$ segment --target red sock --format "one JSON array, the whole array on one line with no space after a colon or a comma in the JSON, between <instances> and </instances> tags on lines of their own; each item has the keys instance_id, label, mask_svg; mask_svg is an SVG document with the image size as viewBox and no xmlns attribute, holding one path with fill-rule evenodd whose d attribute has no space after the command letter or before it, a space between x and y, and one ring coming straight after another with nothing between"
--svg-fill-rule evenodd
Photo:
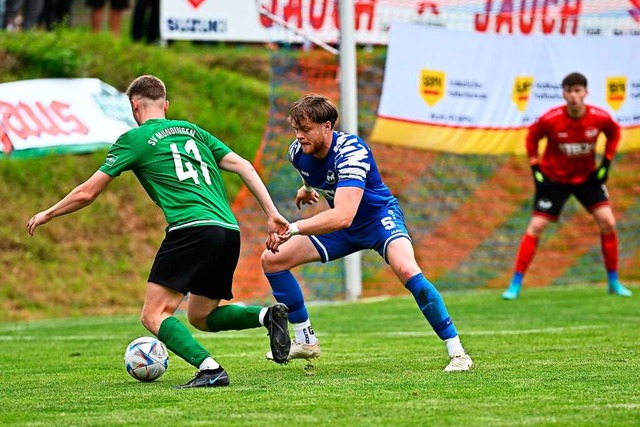
<instances>
[{"instance_id":1,"label":"red sock","mask_svg":"<svg viewBox=\"0 0 640 427\"><path fill-rule=\"evenodd\" d=\"M601 234L601 247L603 255L605 266L608 271L617 271L618 267L618 241L617 234L615 231L609 234Z\"/></svg>"},{"instance_id":2,"label":"red sock","mask_svg":"<svg viewBox=\"0 0 640 427\"><path fill-rule=\"evenodd\" d=\"M524 274L529 266L535 254L538 244L539 238L529 234L525 233L520 244L519 250L517 255L515 267L515 272L522 274Z\"/></svg>"}]
</instances>

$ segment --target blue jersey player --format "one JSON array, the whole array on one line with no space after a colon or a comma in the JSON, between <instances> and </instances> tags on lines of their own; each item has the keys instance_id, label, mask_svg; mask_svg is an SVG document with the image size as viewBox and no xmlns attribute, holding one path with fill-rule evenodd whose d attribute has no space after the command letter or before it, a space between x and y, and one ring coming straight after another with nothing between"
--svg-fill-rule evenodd
<instances>
[{"instance_id":1,"label":"blue jersey player","mask_svg":"<svg viewBox=\"0 0 640 427\"><path fill-rule=\"evenodd\" d=\"M473 362L464 350L457 332L438 291L424 276L416 261L411 239L404 222L404 216L397 201L381 178L371 150L359 136L333 130L339 115L335 105L325 96L310 94L295 102L290 111L289 120L295 131L296 138L289 148L289 159L303 179L303 186L297 191L296 204L298 208L318 202L320 193L326 198L330 208L308 218L292 223L284 235L269 235L266 245L271 248L277 247L276 251L266 250L261 257L262 266L277 301L286 304L289 309L289 320L293 325L295 336L288 359L312 359L320 356L320 346L312 328L300 286L290 270L296 266L315 261L325 262L338 259L364 249L375 249L392 268L395 274L415 298L419 308L433 329L444 342L450 357L450 362L444 371L467 371L473 367Z\"/></svg>"}]
</instances>

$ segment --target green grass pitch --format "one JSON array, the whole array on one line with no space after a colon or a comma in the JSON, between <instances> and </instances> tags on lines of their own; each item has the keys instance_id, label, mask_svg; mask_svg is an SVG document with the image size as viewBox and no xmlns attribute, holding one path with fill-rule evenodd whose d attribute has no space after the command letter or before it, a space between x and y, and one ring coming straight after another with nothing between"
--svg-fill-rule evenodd
<instances>
[{"instance_id":1,"label":"green grass pitch","mask_svg":"<svg viewBox=\"0 0 640 427\"><path fill-rule=\"evenodd\" d=\"M230 374L231 386L220 389L175 390L171 387L189 380L195 369L171 353L168 372L155 383L139 383L126 374L122 358L125 347L135 336L148 335L135 316L77 318L0 324L0 425L19 426L217 425L404 426L640 426L640 312L637 297L625 298L609 296L602 287L525 288L520 301L501 302L499 290L444 294L446 304L477 367L470 373L442 373L448 360L446 352L410 297L309 307L313 323L321 341L323 354L309 370L303 360L280 366L263 359L269 343L264 329L209 334L196 331L196 335Z\"/></svg>"}]
</instances>

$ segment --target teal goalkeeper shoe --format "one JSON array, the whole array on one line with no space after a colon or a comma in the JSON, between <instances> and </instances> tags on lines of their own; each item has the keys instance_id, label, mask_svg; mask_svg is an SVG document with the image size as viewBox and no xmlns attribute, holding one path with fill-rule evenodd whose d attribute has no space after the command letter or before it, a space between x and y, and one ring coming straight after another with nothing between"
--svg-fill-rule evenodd
<instances>
[{"instance_id":1,"label":"teal goalkeeper shoe","mask_svg":"<svg viewBox=\"0 0 640 427\"><path fill-rule=\"evenodd\" d=\"M610 282L608 286L608 292L613 295L617 295L629 297L632 296L632 291L623 286L620 282L616 280L617 281Z\"/></svg>"},{"instance_id":2,"label":"teal goalkeeper shoe","mask_svg":"<svg viewBox=\"0 0 640 427\"><path fill-rule=\"evenodd\" d=\"M518 298L521 288L521 284L519 284L512 282L506 291L502 293L502 299L507 300L515 300Z\"/></svg>"}]
</instances>

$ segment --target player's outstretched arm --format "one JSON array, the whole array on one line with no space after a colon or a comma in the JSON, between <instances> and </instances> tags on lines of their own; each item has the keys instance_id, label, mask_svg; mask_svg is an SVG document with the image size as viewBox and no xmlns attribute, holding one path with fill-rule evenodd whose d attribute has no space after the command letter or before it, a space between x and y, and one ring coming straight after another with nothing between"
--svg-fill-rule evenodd
<instances>
[{"instance_id":1,"label":"player's outstretched arm","mask_svg":"<svg viewBox=\"0 0 640 427\"><path fill-rule=\"evenodd\" d=\"M36 228L41 225L48 223L53 218L77 211L91 204L114 178L101 171L97 171L86 181L75 188L61 200L46 210L39 212L29 219L26 225L28 233L33 236Z\"/></svg>"},{"instance_id":2,"label":"player's outstretched arm","mask_svg":"<svg viewBox=\"0 0 640 427\"><path fill-rule=\"evenodd\" d=\"M267 240L267 246L272 252L277 250L277 244L278 240L275 235L284 233L288 229L289 223L278 211L270 196L266 187L252 164L247 160L235 153L231 152L218 161L218 166L223 170L235 173L240 177L249 190L260 204L267 217L267 234L273 238Z\"/></svg>"},{"instance_id":3,"label":"player's outstretched arm","mask_svg":"<svg viewBox=\"0 0 640 427\"><path fill-rule=\"evenodd\" d=\"M287 238L296 234L310 235L325 234L347 228L352 224L358 209L364 193L363 189L356 187L341 187L336 190L334 201L334 207L321 212L309 218L301 220L291 224L287 232L283 237Z\"/></svg>"}]
</instances>

